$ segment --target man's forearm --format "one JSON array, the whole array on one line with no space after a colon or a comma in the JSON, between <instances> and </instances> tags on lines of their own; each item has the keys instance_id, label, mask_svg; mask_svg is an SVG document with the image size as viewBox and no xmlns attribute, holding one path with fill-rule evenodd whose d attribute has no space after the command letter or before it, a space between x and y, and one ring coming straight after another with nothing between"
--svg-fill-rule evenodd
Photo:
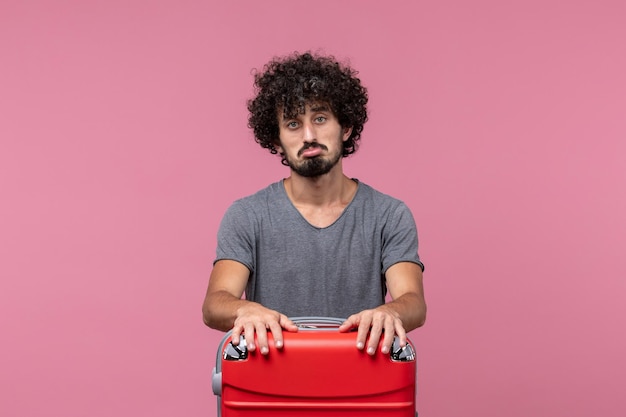
<instances>
[{"instance_id":1,"label":"man's forearm","mask_svg":"<svg viewBox=\"0 0 626 417\"><path fill-rule=\"evenodd\" d=\"M206 325L217 330L226 331L231 330L237 317L237 312L241 307L250 302L245 300L240 299L225 291L216 291L206 297L202 308L203 314L203 320Z\"/></svg>"},{"instance_id":2,"label":"man's forearm","mask_svg":"<svg viewBox=\"0 0 626 417\"><path fill-rule=\"evenodd\" d=\"M420 327L425 323L427 310L425 301L422 297L414 293L407 293L390 302L384 304L384 308L388 308L395 312L397 316L402 322L404 328L408 332Z\"/></svg>"}]
</instances>

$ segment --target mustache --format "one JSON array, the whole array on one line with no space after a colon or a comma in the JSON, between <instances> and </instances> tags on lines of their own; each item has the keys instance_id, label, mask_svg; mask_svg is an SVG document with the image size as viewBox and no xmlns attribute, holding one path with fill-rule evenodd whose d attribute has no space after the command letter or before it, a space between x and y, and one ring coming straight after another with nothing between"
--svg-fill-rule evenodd
<instances>
[{"instance_id":1,"label":"mustache","mask_svg":"<svg viewBox=\"0 0 626 417\"><path fill-rule=\"evenodd\" d=\"M317 143L318 142L313 142L311 143L305 143L303 147L298 151L298 156L301 156L302 153L311 148L319 148L323 150L328 151L328 149L325 145Z\"/></svg>"}]
</instances>

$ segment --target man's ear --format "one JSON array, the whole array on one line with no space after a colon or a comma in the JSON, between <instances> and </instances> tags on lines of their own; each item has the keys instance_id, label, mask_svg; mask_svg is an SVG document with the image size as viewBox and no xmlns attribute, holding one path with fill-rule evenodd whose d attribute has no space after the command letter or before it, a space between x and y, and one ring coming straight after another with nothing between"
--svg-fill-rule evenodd
<instances>
[{"instance_id":1,"label":"man's ear","mask_svg":"<svg viewBox=\"0 0 626 417\"><path fill-rule=\"evenodd\" d=\"M350 136L352 132L352 127L346 127L344 128L343 129L343 135L342 137L344 142L347 141Z\"/></svg>"}]
</instances>

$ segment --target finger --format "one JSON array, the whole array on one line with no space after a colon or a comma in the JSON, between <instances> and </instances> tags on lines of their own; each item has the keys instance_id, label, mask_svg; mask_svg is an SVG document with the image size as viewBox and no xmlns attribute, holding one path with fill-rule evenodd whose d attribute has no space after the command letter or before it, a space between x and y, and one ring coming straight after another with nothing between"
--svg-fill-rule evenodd
<instances>
[{"instance_id":1,"label":"finger","mask_svg":"<svg viewBox=\"0 0 626 417\"><path fill-rule=\"evenodd\" d=\"M374 355L378 346L382 332L383 328L383 322L379 319L372 322L371 328L369 331L369 337L367 349L367 354Z\"/></svg>"},{"instance_id":2,"label":"finger","mask_svg":"<svg viewBox=\"0 0 626 417\"><path fill-rule=\"evenodd\" d=\"M361 317L358 327L357 336L357 348L361 350L364 349L366 340L369 332L370 332L370 328L372 321L370 317Z\"/></svg>"},{"instance_id":3,"label":"finger","mask_svg":"<svg viewBox=\"0 0 626 417\"><path fill-rule=\"evenodd\" d=\"M400 320L396 320L394 324L395 332L399 339L400 347L404 348L407 344L407 340L406 331L401 321Z\"/></svg>"},{"instance_id":4,"label":"finger","mask_svg":"<svg viewBox=\"0 0 626 417\"><path fill-rule=\"evenodd\" d=\"M349 331L358 325L358 321L357 316L353 315L349 317L339 326L338 331L341 332L345 332Z\"/></svg>"},{"instance_id":5,"label":"finger","mask_svg":"<svg viewBox=\"0 0 626 417\"><path fill-rule=\"evenodd\" d=\"M284 341L283 343L282 329L281 325L277 322L274 322L269 324L269 329L272 335L272 337L274 342L274 346L279 349L283 347Z\"/></svg>"},{"instance_id":6,"label":"finger","mask_svg":"<svg viewBox=\"0 0 626 417\"><path fill-rule=\"evenodd\" d=\"M244 336L246 341L246 345L249 351L253 351L256 349L255 340L255 334L254 325L250 323L249 323L244 326Z\"/></svg>"},{"instance_id":7,"label":"finger","mask_svg":"<svg viewBox=\"0 0 626 417\"><path fill-rule=\"evenodd\" d=\"M394 318L388 317L385 319L385 323L383 336L383 340L381 348L381 353L386 354L390 352L393 342L395 334L395 323Z\"/></svg>"},{"instance_id":8,"label":"finger","mask_svg":"<svg viewBox=\"0 0 626 417\"><path fill-rule=\"evenodd\" d=\"M269 349L267 337L267 330L264 324L258 324L256 327L256 336L258 347L262 355L265 355L269 353Z\"/></svg>"},{"instance_id":9,"label":"finger","mask_svg":"<svg viewBox=\"0 0 626 417\"><path fill-rule=\"evenodd\" d=\"M299 328L298 327L293 321L286 316L282 314L281 313L279 320L279 325L284 329L291 332L297 332Z\"/></svg>"},{"instance_id":10,"label":"finger","mask_svg":"<svg viewBox=\"0 0 626 417\"><path fill-rule=\"evenodd\" d=\"M234 344L232 345L238 346L240 342L240 335L242 330L241 326L235 326L237 327L233 327L231 334L231 342Z\"/></svg>"}]
</instances>

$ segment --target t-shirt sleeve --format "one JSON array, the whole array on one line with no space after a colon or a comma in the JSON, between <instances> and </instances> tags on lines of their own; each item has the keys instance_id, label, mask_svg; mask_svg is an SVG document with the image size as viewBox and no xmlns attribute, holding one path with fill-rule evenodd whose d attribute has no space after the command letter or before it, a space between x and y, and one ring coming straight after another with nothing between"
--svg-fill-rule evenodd
<instances>
[{"instance_id":1,"label":"t-shirt sleeve","mask_svg":"<svg viewBox=\"0 0 626 417\"><path fill-rule=\"evenodd\" d=\"M419 257L418 252L418 237L416 225L413 217L409 209L404 203L400 203L390 214L387 222L383 230L382 267L383 274L390 267L399 262L412 262L418 264L424 271L424 266Z\"/></svg>"},{"instance_id":2,"label":"t-shirt sleeve","mask_svg":"<svg viewBox=\"0 0 626 417\"><path fill-rule=\"evenodd\" d=\"M236 201L227 210L220 224L217 237L217 243L216 258L214 263L220 260L233 260L241 263L247 267L250 271L253 271L255 248L255 240L254 235L255 225L244 205L241 201Z\"/></svg>"}]
</instances>

